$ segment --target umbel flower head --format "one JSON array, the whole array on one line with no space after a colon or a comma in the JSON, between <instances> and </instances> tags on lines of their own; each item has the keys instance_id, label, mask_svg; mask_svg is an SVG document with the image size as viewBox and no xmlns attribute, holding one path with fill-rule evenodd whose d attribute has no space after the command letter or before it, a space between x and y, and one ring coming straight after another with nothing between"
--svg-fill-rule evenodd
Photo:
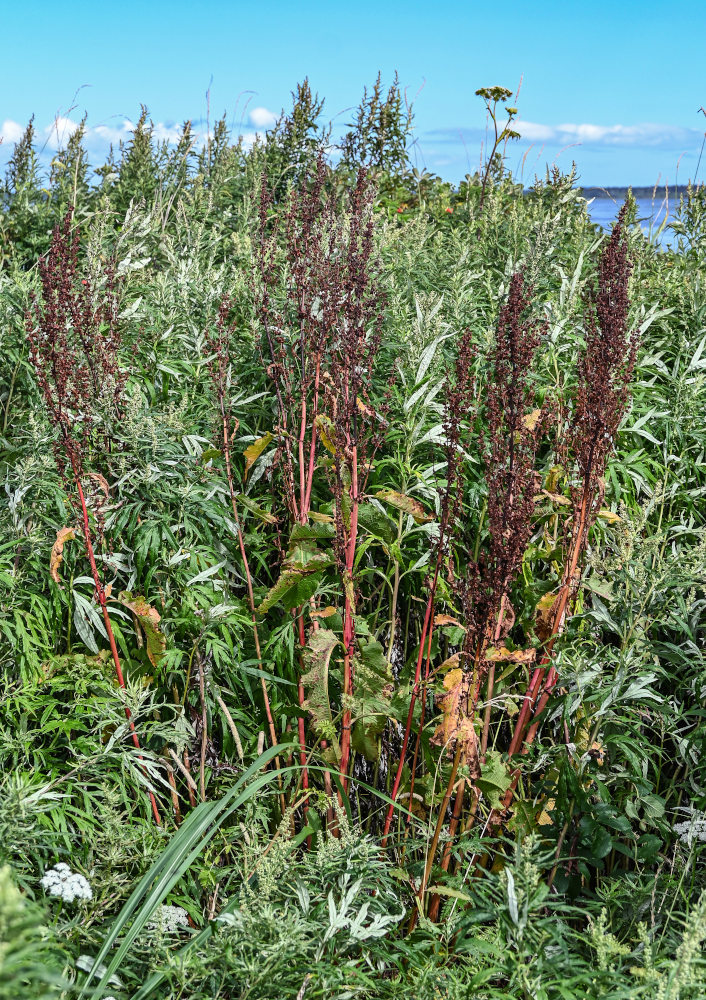
<instances>
[{"instance_id":1,"label":"umbel flower head","mask_svg":"<svg viewBox=\"0 0 706 1000\"><path fill-rule=\"evenodd\" d=\"M73 902L77 900L90 900L93 896L92 890L88 881L82 874L72 872L69 866L62 862L47 871L40 881L40 883L48 895L57 897L66 902Z\"/></svg>"},{"instance_id":2,"label":"umbel flower head","mask_svg":"<svg viewBox=\"0 0 706 1000\"><path fill-rule=\"evenodd\" d=\"M178 905L162 904L155 912L154 916L147 924L148 928L160 930L163 933L175 933L184 928L189 928L188 916L187 911Z\"/></svg>"}]
</instances>

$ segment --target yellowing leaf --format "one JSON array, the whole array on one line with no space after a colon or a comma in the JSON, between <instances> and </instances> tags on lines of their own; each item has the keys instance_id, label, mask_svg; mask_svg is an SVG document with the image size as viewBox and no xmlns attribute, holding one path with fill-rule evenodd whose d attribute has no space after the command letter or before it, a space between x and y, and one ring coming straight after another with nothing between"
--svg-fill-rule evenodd
<instances>
[{"instance_id":1,"label":"yellowing leaf","mask_svg":"<svg viewBox=\"0 0 706 1000\"><path fill-rule=\"evenodd\" d=\"M329 417L320 413L315 420L315 426L324 445L329 452L335 456L337 452L335 441L335 429L333 423Z\"/></svg>"},{"instance_id":2,"label":"yellowing leaf","mask_svg":"<svg viewBox=\"0 0 706 1000\"><path fill-rule=\"evenodd\" d=\"M334 524L334 518L330 515L323 513L313 511L309 511L309 518L316 523L329 524Z\"/></svg>"},{"instance_id":3,"label":"yellowing leaf","mask_svg":"<svg viewBox=\"0 0 706 1000\"><path fill-rule=\"evenodd\" d=\"M246 480L251 468L273 439L272 432L268 432L259 438L245 449L244 455L246 460L245 475Z\"/></svg>"},{"instance_id":4,"label":"yellowing leaf","mask_svg":"<svg viewBox=\"0 0 706 1000\"><path fill-rule=\"evenodd\" d=\"M548 471L545 481L545 488L549 494L556 493L560 482L564 477L564 471L563 467L559 465L555 465Z\"/></svg>"},{"instance_id":5,"label":"yellowing leaf","mask_svg":"<svg viewBox=\"0 0 706 1000\"><path fill-rule=\"evenodd\" d=\"M332 606L328 606L320 610L315 610L310 612L310 616L313 618L322 618L324 619L332 616L336 614L336 608Z\"/></svg>"},{"instance_id":6,"label":"yellowing leaf","mask_svg":"<svg viewBox=\"0 0 706 1000\"><path fill-rule=\"evenodd\" d=\"M432 521L434 518L426 512L419 501L407 495L388 489L384 489L379 491L375 494L376 498L381 500L402 511L412 516L416 523L420 524Z\"/></svg>"},{"instance_id":7,"label":"yellowing leaf","mask_svg":"<svg viewBox=\"0 0 706 1000\"><path fill-rule=\"evenodd\" d=\"M608 509L601 509L598 513L598 517L607 522L611 524L618 523L622 520L617 514L612 511Z\"/></svg>"},{"instance_id":8,"label":"yellowing leaf","mask_svg":"<svg viewBox=\"0 0 706 1000\"><path fill-rule=\"evenodd\" d=\"M540 501L545 498L549 499L554 503L564 506L570 506L572 502L570 498L562 494L552 493L545 489L534 496L535 501Z\"/></svg>"},{"instance_id":9,"label":"yellowing leaf","mask_svg":"<svg viewBox=\"0 0 706 1000\"><path fill-rule=\"evenodd\" d=\"M156 609L147 603L145 599L139 595L133 596L130 592L124 591L119 594L118 602L129 609L133 614L137 623L144 633L146 640L147 655L152 665L156 667L166 650L166 639L159 627L160 616Z\"/></svg>"},{"instance_id":10,"label":"yellowing leaf","mask_svg":"<svg viewBox=\"0 0 706 1000\"><path fill-rule=\"evenodd\" d=\"M532 648L523 650L517 650L511 651L503 646L498 647L490 647L486 652L485 659L492 662L530 663L534 661L536 657L536 649Z\"/></svg>"},{"instance_id":11,"label":"yellowing leaf","mask_svg":"<svg viewBox=\"0 0 706 1000\"><path fill-rule=\"evenodd\" d=\"M58 571L63 561L63 553L64 545L67 541L75 539L75 529L70 527L65 527L57 530L56 535L56 539L51 550L50 563L50 574L52 578L57 584L61 583Z\"/></svg>"},{"instance_id":12,"label":"yellowing leaf","mask_svg":"<svg viewBox=\"0 0 706 1000\"><path fill-rule=\"evenodd\" d=\"M525 428L531 432L535 430L539 421L542 412L541 409L535 409L528 414L527 414L522 418L522 422Z\"/></svg>"},{"instance_id":13,"label":"yellowing leaf","mask_svg":"<svg viewBox=\"0 0 706 1000\"><path fill-rule=\"evenodd\" d=\"M435 731L431 740L432 744L443 747L450 751L459 744L461 745L463 761L469 768L471 777L478 777L480 773L479 745L472 719L468 716L470 691L472 675L464 672L460 667L449 671L444 678L443 685L445 692L437 697L436 704L443 714L442 721Z\"/></svg>"}]
</instances>

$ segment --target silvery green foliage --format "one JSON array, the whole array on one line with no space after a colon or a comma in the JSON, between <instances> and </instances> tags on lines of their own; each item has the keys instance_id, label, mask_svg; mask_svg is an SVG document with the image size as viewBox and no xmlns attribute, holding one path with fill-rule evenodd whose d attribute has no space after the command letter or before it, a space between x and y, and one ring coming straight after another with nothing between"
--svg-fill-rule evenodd
<instances>
[{"instance_id":1,"label":"silvery green foliage","mask_svg":"<svg viewBox=\"0 0 706 1000\"><path fill-rule=\"evenodd\" d=\"M41 885L50 896L57 897L66 902L87 901L93 899L93 893L89 882L82 874L73 872L67 864L60 862L46 872L40 881Z\"/></svg>"}]
</instances>

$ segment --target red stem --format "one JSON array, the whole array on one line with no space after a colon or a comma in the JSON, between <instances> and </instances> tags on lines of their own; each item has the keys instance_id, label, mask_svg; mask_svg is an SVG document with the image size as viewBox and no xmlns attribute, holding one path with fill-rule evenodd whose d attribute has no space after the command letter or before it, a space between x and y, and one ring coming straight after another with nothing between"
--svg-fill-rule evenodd
<instances>
[{"instance_id":1,"label":"red stem","mask_svg":"<svg viewBox=\"0 0 706 1000\"><path fill-rule=\"evenodd\" d=\"M125 690L125 683L115 638L107 607L105 592L98 571L91 536L87 507L78 472L74 467L74 476L82 511L82 527L97 596L100 604L105 625L118 682L121 689ZM131 734L132 741L137 750L141 749L139 740L129 708L125 704L124 709ZM161 826L161 819L154 794L150 790L148 794L155 822ZM138 759L143 760L140 753Z\"/></svg>"}]
</instances>

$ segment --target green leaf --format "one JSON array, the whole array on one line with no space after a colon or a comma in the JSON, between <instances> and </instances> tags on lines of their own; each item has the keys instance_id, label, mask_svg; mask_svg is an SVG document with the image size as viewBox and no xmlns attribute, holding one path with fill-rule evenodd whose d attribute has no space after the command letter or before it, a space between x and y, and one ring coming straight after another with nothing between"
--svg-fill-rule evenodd
<instances>
[{"instance_id":1,"label":"green leaf","mask_svg":"<svg viewBox=\"0 0 706 1000\"><path fill-rule=\"evenodd\" d=\"M313 541L303 540L295 543L282 565L280 577L267 594L257 609L259 614L263 614L280 601L290 608L299 606L307 600L314 592L322 571L333 563L333 558L317 549ZM310 580L302 590L297 589L305 578L316 575L316 580Z\"/></svg>"},{"instance_id":2,"label":"green leaf","mask_svg":"<svg viewBox=\"0 0 706 1000\"><path fill-rule=\"evenodd\" d=\"M166 650L166 639L159 626L160 616L156 609L147 603L143 597L138 595L134 596L129 592L123 590L118 597L118 602L129 609L134 615L137 622L144 633L146 640L147 656L154 667L158 665Z\"/></svg>"},{"instance_id":3,"label":"green leaf","mask_svg":"<svg viewBox=\"0 0 706 1000\"><path fill-rule=\"evenodd\" d=\"M486 761L481 768L481 776L476 780L476 784L486 796L490 807L494 809L499 809L504 795L511 783L511 778L499 752L491 749L486 755Z\"/></svg>"}]
</instances>

